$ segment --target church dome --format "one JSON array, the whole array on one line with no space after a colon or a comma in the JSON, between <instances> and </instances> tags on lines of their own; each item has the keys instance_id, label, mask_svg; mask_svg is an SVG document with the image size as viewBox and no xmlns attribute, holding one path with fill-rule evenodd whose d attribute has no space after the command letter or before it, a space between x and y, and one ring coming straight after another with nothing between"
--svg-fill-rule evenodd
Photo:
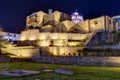
<instances>
[{"instance_id":1,"label":"church dome","mask_svg":"<svg viewBox=\"0 0 120 80\"><path fill-rule=\"evenodd\" d=\"M76 9L74 13L72 13L71 17L72 21L76 23L83 22L84 20L83 21L83 16L79 15L79 13L77 11Z\"/></svg>"}]
</instances>

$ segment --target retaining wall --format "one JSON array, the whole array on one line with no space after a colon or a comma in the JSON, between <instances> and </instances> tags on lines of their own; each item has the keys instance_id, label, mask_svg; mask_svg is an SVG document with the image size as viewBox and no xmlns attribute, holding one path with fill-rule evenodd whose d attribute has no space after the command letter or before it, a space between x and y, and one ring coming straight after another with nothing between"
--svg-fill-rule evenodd
<instances>
[{"instance_id":1,"label":"retaining wall","mask_svg":"<svg viewBox=\"0 0 120 80\"><path fill-rule=\"evenodd\" d=\"M41 58L35 59L31 59L35 62L41 62L55 64L66 64L79 65L94 66L116 66L120 67L120 57L85 57L73 56L69 57L71 56L67 57L68 56L64 57L56 57L46 56L48 57L44 56L39 57Z\"/></svg>"}]
</instances>

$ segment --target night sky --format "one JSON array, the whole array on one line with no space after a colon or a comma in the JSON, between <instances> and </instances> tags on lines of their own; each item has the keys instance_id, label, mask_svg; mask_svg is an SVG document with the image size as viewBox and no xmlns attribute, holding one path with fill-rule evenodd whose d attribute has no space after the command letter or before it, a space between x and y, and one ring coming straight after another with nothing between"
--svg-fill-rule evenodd
<instances>
[{"instance_id":1,"label":"night sky","mask_svg":"<svg viewBox=\"0 0 120 80\"><path fill-rule=\"evenodd\" d=\"M70 15L77 9L80 14L83 15L84 19L89 19L97 17L104 15L114 16L116 15L120 15L120 0L0 0L0 27L1 27L6 31L20 33L23 29L24 31L26 20L26 16L29 15L34 12L42 10L42 11L47 12L51 7L54 10L58 10L62 12L64 12Z\"/></svg>"}]
</instances>

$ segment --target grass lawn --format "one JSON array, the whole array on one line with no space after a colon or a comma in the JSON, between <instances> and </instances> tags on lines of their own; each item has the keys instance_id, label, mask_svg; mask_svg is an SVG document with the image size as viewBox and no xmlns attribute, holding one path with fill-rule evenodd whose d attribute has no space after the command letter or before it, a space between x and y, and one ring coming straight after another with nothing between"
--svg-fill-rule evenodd
<instances>
[{"instance_id":1,"label":"grass lawn","mask_svg":"<svg viewBox=\"0 0 120 80\"><path fill-rule=\"evenodd\" d=\"M23 69L30 70L36 70L40 71L44 66L48 66L48 69L53 69L53 70L57 68L63 67L64 65L64 67L72 69L75 73L75 74L71 76L58 74L52 73L54 72L48 73L43 73L39 75L26 77L11 77L0 75L0 80L120 80L120 68L110 67L101 67L85 66L79 66L67 65L51 64L36 63L26 62L13 62L8 64L4 63L0 63L0 68L1 70L3 66L6 65L11 67L11 70Z\"/></svg>"}]
</instances>

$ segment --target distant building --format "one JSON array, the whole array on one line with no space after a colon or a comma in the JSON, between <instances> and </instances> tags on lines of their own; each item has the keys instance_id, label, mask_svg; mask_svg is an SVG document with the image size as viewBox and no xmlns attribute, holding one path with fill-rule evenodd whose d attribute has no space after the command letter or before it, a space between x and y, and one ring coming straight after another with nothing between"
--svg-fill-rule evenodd
<instances>
[{"instance_id":1,"label":"distant building","mask_svg":"<svg viewBox=\"0 0 120 80\"><path fill-rule=\"evenodd\" d=\"M50 8L48 11L48 14L52 14L53 12L52 8L51 10Z\"/></svg>"},{"instance_id":2,"label":"distant building","mask_svg":"<svg viewBox=\"0 0 120 80\"><path fill-rule=\"evenodd\" d=\"M116 16L111 17L118 22L118 30L120 30L120 15Z\"/></svg>"},{"instance_id":3,"label":"distant building","mask_svg":"<svg viewBox=\"0 0 120 80\"><path fill-rule=\"evenodd\" d=\"M20 41L20 34L12 33L7 32L3 32L3 39L7 41Z\"/></svg>"},{"instance_id":4,"label":"distant building","mask_svg":"<svg viewBox=\"0 0 120 80\"><path fill-rule=\"evenodd\" d=\"M76 23L83 22L84 21L83 16L79 15L79 14L76 9L74 13L72 13L71 17L72 21Z\"/></svg>"},{"instance_id":5,"label":"distant building","mask_svg":"<svg viewBox=\"0 0 120 80\"><path fill-rule=\"evenodd\" d=\"M13 41L20 41L20 34L13 33L7 32L1 30L0 33L0 37L1 35L0 40Z\"/></svg>"}]
</instances>

